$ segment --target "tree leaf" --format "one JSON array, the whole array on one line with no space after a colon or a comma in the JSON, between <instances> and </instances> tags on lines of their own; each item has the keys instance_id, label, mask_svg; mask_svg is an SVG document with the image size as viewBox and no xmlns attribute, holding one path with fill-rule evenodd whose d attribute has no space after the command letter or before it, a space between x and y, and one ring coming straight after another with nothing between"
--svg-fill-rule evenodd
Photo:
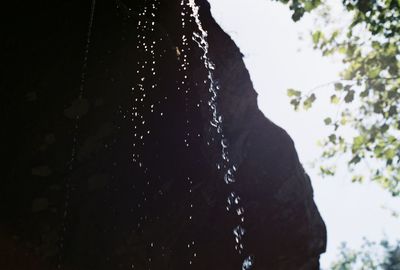
<instances>
[{"instance_id":1,"label":"tree leaf","mask_svg":"<svg viewBox=\"0 0 400 270\"><path fill-rule=\"evenodd\" d=\"M287 96L290 97L299 97L301 94L301 92L291 88L289 89L287 89Z\"/></svg>"},{"instance_id":2,"label":"tree leaf","mask_svg":"<svg viewBox=\"0 0 400 270\"><path fill-rule=\"evenodd\" d=\"M314 45L317 45L318 44L320 39L322 36L322 32L320 31L316 31L312 34L312 38Z\"/></svg>"},{"instance_id":3,"label":"tree leaf","mask_svg":"<svg viewBox=\"0 0 400 270\"><path fill-rule=\"evenodd\" d=\"M334 86L335 90L338 90L336 91L341 90L343 89L343 84L339 82L340 83L335 83Z\"/></svg>"},{"instance_id":4,"label":"tree leaf","mask_svg":"<svg viewBox=\"0 0 400 270\"><path fill-rule=\"evenodd\" d=\"M325 125L330 125L332 123L332 119L329 117L325 118L324 121Z\"/></svg>"},{"instance_id":5,"label":"tree leaf","mask_svg":"<svg viewBox=\"0 0 400 270\"><path fill-rule=\"evenodd\" d=\"M331 103L333 104L337 104L341 101L340 100L336 95L332 95L330 99Z\"/></svg>"},{"instance_id":6,"label":"tree leaf","mask_svg":"<svg viewBox=\"0 0 400 270\"><path fill-rule=\"evenodd\" d=\"M349 90L344 98L344 101L347 103L349 103L353 101L354 97L354 95L355 91L351 90L350 91Z\"/></svg>"},{"instance_id":7,"label":"tree leaf","mask_svg":"<svg viewBox=\"0 0 400 270\"><path fill-rule=\"evenodd\" d=\"M304 99L303 106L305 110L306 110L310 109L313 103L316 99L316 98L315 94L311 94L305 101Z\"/></svg>"}]
</instances>

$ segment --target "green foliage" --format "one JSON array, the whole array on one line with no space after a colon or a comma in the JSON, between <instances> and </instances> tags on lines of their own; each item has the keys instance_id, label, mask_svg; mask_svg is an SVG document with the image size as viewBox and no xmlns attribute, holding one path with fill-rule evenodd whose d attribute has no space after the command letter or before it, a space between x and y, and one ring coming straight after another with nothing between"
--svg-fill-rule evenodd
<instances>
[{"instance_id":1,"label":"green foliage","mask_svg":"<svg viewBox=\"0 0 400 270\"><path fill-rule=\"evenodd\" d=\"M338 259L334 262L332 264L330 269L335 270L400 270L400 241L395 245L390 245L386 240L382 241L378 244L365 240L362 246L359 250L354 250L349 248L343 243L340 249L340 253Z\"/></svg>"},{"instance_id":2,"label":"green foliage","mask_svg":"<svg viewBox=\"0 0 400 270\"><path fill-rule=\"evenodd\" d=\"M330 102L334 105L338 105L338 117L326 117L323 122L332 128L332 134L322 141L323 148L322 159L328 161L335 157L340 156L347 158L347 163L352 170L360 166L365 166L363 161L372 161L371 173L369 178L379 183L395 196L400 194L400 49L400 0L373 1L359 0L343 0L343 7L352 14L353 18L350 27L331 32L316 29L312 32L311 37L315 49L321 50L323 56L336 55L343 57L344 69L340 74L341 80L333 84ZM316 98L315 93L309 93L305 95L296 90L296 95L290 95L292 105L297 110L302 101L305 109L309 108ZM350 139L338 135L343 126L351 127L358 135ZM353 181L359 181L363 176L353 175ZM332 171L321 170L324 175L331 175Z\"/></svg>"},{"instance_id":3,"label":"green foliage","mask_svg":"<svg viewBox=\"0 0 400 270\"><path fill-rule=\"evenodd\" d=\"M292 98L291 99L290 103L293 105L296 110L299 108L300 104L304 105L303 106L303 109L307 110L310 109L313 103L316 99L316 95L313 93L307 96L301 96L301 92L293 89L288 89L287 92L288 97Z\"/></svg>"},{"instance_id":4,"label":"green foliage","mask_svg":"<svg viewBox=\"0 0 400 270\"><path fill-rule=\"evenodd\" d=\"M275 0L288 5L289 5L289 9L293 11L292 18L295 22L296 21L300 20L305 13L311 11L317 7L321 4L321 0Z\"/></svg>"},{"instance_id":5,"label":"green foliage","mask_svg":"<svg viewBox=\"0 0 400 270\"><path fill-rule=\"evenodd\" d=\"M306 110L310 108L311 108L311 107L313 103L316 99L316 97L314 93L313 93L307 97L303 102L303 108Z\"/></svg>"}]
</instances>

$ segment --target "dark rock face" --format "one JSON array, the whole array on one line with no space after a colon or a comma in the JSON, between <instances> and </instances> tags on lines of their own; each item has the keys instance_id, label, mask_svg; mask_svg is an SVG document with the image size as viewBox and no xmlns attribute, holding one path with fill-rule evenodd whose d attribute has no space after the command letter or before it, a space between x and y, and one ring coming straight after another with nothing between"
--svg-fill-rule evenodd
<instances>
[{"instance_id":1,"label":"dark rock face","mask_svg":"<svg viewBox=\"0 0 400 270\"><path fill-rule=\"evenodd\" d=\"M318 269L319 255L325 250L326 236L325 226L314 203L311 184L299 161L292 141L286 132L267 119L257 107L257 96L237 46L212 18L209 5L205 0L198 0L201 22L208 33L209 57L215 63L214 77L220 87L217 103L219 112L223 119L224 136L228 139L231 163L237 167L235 183L227 186L217 165L221 160L220 136L210 124L212 113L208 104L210 99L209 86L200 48L191 39L191 34L199 29L192 19L182 30L180 1L103 1L97 2L86 80L82 99L78 98L83 54L89 6L44 1L23 7L25 20L16 22L4 41L9 76L2 84L5 102L3 120L6 125L4 152L8 157L5 180L1 181L2 215L0 222L0 249L7 255L0 260L0 269L75 269L241 269L244 258L252 254L256 260L253 269ZM232 230L237 224L237 216L226 210L228 194L237 193L244 210L244 254L236 253ZM138 34L145 35L147 41L154 42L155 58L138 45ZM182 86L185 74L179 70L185 49L190 63L186 85ZM138 20L147 21L155 20L154 31L137 30ZM149 9L155 3L154 18L150 12L139 16L145 6ZM184 33L188 37L189 45L183 49L181 38ZM150 62L156 61L153 77Z\"/></svg>"}]
</instances>

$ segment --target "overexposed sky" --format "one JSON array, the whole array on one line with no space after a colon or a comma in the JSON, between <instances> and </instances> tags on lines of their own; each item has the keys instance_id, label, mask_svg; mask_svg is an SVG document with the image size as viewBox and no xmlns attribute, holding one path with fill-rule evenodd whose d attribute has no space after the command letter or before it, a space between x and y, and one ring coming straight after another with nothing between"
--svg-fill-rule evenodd
<instances>
[{"instance_id":1,"label":"overexposed sky","mask_svg":"<svg viewBox=\"0 0 400 270\"><path fill-rule=\"evenodd\" d=\"M321 260L322 265L326 270L337 254L337 247L345 240L350 247L358 247L362 242L363 237L378 241L385 236L393 240L400 237L400 219L392 217L389 211L382 208L383 205L400 211L400 199L393 199L376 184L352 184L343 162L338 161L339 170L337 176L330 178L321 178L318 174L318 170L312 168L311 163L319 157L321 151L316 142L330 131L323 123L323 119L336 109L328 105L329 86L318 89L321 99L310 112L294 112L285 91L289 88L301 89L305 91L338 79L338 74L342 67L340 61L322 57L318 51L314 51L307 35L314 24L312 16L307 16L295 24L291 19L291 14L288 7L271 0L210 0L213 15L221 26L233 39L241 50L255 88L259 95L258 102L260 108L268 118L282 127L292 136L301 160L312 179L317 204L328 228L328 248ZM335 9L340 21L346 15ZM331 0L335 7L340 7L340 0ZM300 32L306 37L303 41L299 40Z\"/></svg>"}]
</instances>

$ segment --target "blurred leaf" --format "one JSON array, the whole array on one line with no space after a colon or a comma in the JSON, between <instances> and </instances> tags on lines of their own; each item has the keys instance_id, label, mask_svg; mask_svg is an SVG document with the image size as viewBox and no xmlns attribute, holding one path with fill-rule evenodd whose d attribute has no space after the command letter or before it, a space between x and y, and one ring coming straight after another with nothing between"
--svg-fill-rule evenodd
<instances>
[{"instance_id":1,"label":"blurred leaf","mask_svg":"<svg viewBox=\"0 0 400 270\"><path fill-rule=\"evenodd\" d=\"M335 83L334 86L335 90L342 90L343 88L343 84L341 83Z\"/></svg>"},{"instance_id":2,"label":"blurred leaf","mask_svg":"<svg viewBox=\"0 0 400 270\"><path fill-rule=\"evenodd\" d=\"M335 168L331 167L320 166L320 171L322 175L332 176L335 175Z\"/></svg>"},{"instance_id":3,"label":"blurred leaf","mask_svg":"<svg viewBox=\"0 0 400 270\"><path fill-rule=\"evenodd\" d=\"M322 35L322 32L320 31L315 31L312 35L312 37L314 45L317 45L319 42Z\"/></svg>"},{"instance_id":4,"label":"blurred leaf","mask_svg":"<svg viewBox=\"0 0 400 270\"><path fill-rule=\"evenodd\" d=\"M332 119L329 117L325 118L324 121L325 125L330 125L332 123Z\"/></svg>"},{"instance_id":5,"label":"blurred leaf","mask_svg":"<svg viewBox=\"0 0 400 270\"><path fill-rule=\"evenodd\" d=\"M291 89L287 89L287 96L290 97L299 97L301 94L301 92L290 88Z\"/></svg>"},{"instance_id":6,"label":"blurred leaf","mask_svg":"<svg viewBox=\"0 0 400 270\"><path fill-rule=\"evenodd\" d=\"M305 110L306 110L310 109L313 103L316 99L316 98L315 94L311 94L305 101L304 99L303 106Z\"/></svg>"},{"instance_id":7,"label":"blurred leaf","mask_svg":"<svg viewBox=\"0 0 400 270\"><path fill-rule=\"evenodd\" d=\"M355 182L362 183L364 181L364 177L361 175L353 175L352 178L352 182L355 183ZM358 158L356 162L351 162L354 163L356 164L362 159Z\"/></svg>"},{"instance_id":8,"label":"blurred leaf","mask_svg":"<svg viewBox=\"0 0 400 270\"><path fill-rule=\"evenodd\" d=\"M335 95L332 95L330 99L332 104L338 104L340 102L339 98Z\"/></svg>"},{"instance_id":9,"label":"blurred leaf","mask_svg":"<svg viewBox=\"0 0 400 270\"><path fill-rule=\"evenodd\" d=\"M349 91L348 91L344 98L344 100L347 104L348 103L352 102L354 98L354 93L356 93L352 90L351 90Z\"/></svg>"}]
</instances>

